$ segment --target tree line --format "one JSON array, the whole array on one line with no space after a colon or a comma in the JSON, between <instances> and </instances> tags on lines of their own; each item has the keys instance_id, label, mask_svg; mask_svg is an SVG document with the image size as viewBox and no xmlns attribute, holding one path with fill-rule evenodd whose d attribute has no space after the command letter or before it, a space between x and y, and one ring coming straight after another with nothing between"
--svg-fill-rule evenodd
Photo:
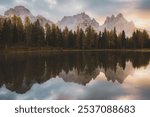
<instances>
[{"instance_id":1,"label":"tree line","mask_svg":"<svg viewBox=\"0 0 150 117\"><path fill-rule=\"evenodd\" d=\"M26 17L24 23L22 21L20 17L14 16L10 18L0 18L0 48L5 49L9 47L21 46L26 47L48 47L52 48L71 49L135 49L150 48L150 38L148 34L145 30L142 31L138 30L134 31L131 37L130 38L126 36L125 31L122 31L118 36L117 34L115 26L113 31L109 31L106 29L102 32L97 33L91 26L88 27L84 30L78 27L76 31L69 30L66 26L62 31L57 25L53 24L52 25L48 24L47 22L43 28L40 24L40 23L39 19L32 23L29 17Z\"/></svg>"}]
</instances>

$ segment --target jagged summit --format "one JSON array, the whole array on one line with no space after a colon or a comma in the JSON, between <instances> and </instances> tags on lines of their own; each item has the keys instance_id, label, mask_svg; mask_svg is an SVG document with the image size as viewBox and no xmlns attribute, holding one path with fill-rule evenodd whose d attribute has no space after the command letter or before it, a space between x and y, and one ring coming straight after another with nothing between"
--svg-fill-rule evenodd
<instances>
[{"instance_id":1,"label":"jagged summit","mask_svg":"<svg viewBox=\"0 0 150 117\"><path fill-rule=\"evenodd\" d=\"M20 16L23 21L24 21L25 17L29 16L28 17L30 18L31 22L33 22L37 20L38 18L39 20L41 25L43 26L47 23L51 24L49 25L53 24L53 22L40 15L36 16L33 15L30 11L30 10L23 6L17 6L13 8L11 8L4 13L4 15L9 17L14 15L19 16Z\"/></svg>"},{"instance_id":2,"label":"jagged summit","mask_svg":"<svg viewBox=\"0 0 150 117\"><path fill-rule=\"evenodd\" d=\"M136 29L134 23L132 22L133 21L129 22L124 18L123 14L119 13L116 17L113 15L111 17L107 17L104 23L101 27L101 30L104 30L106 28L108 30L113 30L114 28L115 27L118 33L118 34L124 30L125 31L127 36L131 36L134 30Z\"/></svg>"},{"instance_id":3,"label":"jagged summit","mask_svg":"<svg viewBox=\"0 0 150 117\"><path fill-rule=\"evenodd\" d=\"M25 12L26 13L30 13L30 11L26 8L23 6L17 6L13 9L15 10L21 12L19 13Z\"/></svg>"},{"instance_id":4,"label":"jagged summit","mask_svg":"<svg viewBox=\"0 0 150 117\"><path fill-rule=\"evenodd\" d=\"M30 11L26 8L23 6L17 6L13 8L11 8L4 13L4 15L8 16L15 15L20 16L24 15L28 15L31 16L32 15Z\"/></svg>"},{"instance_id":5,"label":"jagged summit","mask_svg":"<svg viewBox=\"0 0 150 117\"><path fill-rule=\"evenodd\" d=\"M58 21L57 25L62 29L63 29L67 26L69 30L76 30L78 26L84 30L88 27L90 26L94 28L97 31L102 31L106 28L108 30L113 30L114 28L115 27L118 34L124 30L125 31L127 36L131 36L133 32L136 28L133 22L131 21L132 22L127 21L122 13L119 13L119 14L115 16L115 15L110 16L110 17L108 16L105 21L103 25L101 27L99 24L95 19L90 17L89 15L84 12L82 12L80 13L75 15L69 16L65 16L61 19L63 20ZM20 16L23 21L27 15L31 20L32 23L38 19L39 19L41 25L43 26L47 23L51 24L55 24L53 22L47 19L43 16L39 15L38 16L34 16L30 11L30 10L23 6L17 6L13 8L11 8L4 13L6 18L14 15Z\"/></svg>"},{"instance_id":6,"label":"jagged summit","mask_svg":"<svg viewBox=\"0 0 150 117\"><path fill-rule=\"evenodd\" d=\"M13 8L11 8L4 13L5 16L14 16L12 15L20 16L22 20L24 20L26 16L30 17L31 21L35 21L36 19L35 18L30 11L31 10L29 10L23 6L17 6Z\"/></svg>"},{"instance_id":7,"label":"jagged summit","mask_svg":"<svg viewBox=\"0 0 150 117\"><path fill-rule=\"evenodd\" d=\"M98 30L99 26L99 24L93 17L93 19L90 17L84 12L81 13L76 15L70 16L64 16L61 21L58 22L58 26L61 26L59 27L63 29L67 26L70 30L76 30L78 26L79 27L82 28L84 31L88 26L92 26L95 30Z\"/></svg>"},{"instance_id":8,"label":"jagged summit","mask_svg":"<svg viewBox=\"0 0 150 117\"><path fill-rule=\"evenodd\" d=\"M116 16L119 18L124 18L123 14L121 13L120 13Z\"/></svg>"},{"instance_id":9,"label":"jagged summit","mask_svg":"<svg viewBox=\"0 0 150 117\"><path fill-rule=\"evenodd\" d=\"M104 25L110 23L116 23L122 21L123 23L127 23L128 21L124 18L123 14L119 13L116 17L113 15L111 17L107 16L106 21L105 19Z\"/></svg>"}]
</instances>

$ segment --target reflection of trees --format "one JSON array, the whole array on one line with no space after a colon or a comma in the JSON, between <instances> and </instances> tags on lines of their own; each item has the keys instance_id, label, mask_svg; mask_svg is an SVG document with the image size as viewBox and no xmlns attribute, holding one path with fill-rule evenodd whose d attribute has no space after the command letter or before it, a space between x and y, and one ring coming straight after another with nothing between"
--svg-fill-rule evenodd
<instances>
[{"instance_id":1,"label":"reflection of trees","mask_svg":"<svg viewBox=\"0 0 150 117\"><path fill-rule=\"evenodd\" d=\"M61 74L62 77L65 81L74 82L85 85L87 83L93 78L96 77L97 73L95 73L96 68L100 68L104 69L105 73L113 74L117 74L117 66L122 69L122 72L124 70L126 66L126 62L129 61L131 62L134 68L139 68L139 67L148 65L150 58L150 54L145 52L146 53L138 52L64 52L58 53L60 52L56 53L46 54L24 55L0 55L0 85L1 87L5 83L6 87L12 91L15 91L19 93L23 93L30 89L32 85L36 82L38 83L42 83L46 81L52 77L55 77L64 71L66 75L71 71L75 70L76 78L77 79L70 78L65 76ZM109 80L115 81L116 80L121 83L124 81L119 79L119 77L112 77L107 74L109 76L108 79Z\"/></svg>"}]
</instances>

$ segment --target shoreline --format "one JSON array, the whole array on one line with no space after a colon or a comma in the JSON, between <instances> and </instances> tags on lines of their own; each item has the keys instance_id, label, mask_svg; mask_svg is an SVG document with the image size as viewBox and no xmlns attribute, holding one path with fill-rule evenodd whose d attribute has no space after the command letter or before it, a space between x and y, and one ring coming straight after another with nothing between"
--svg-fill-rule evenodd
<instances>
[{"instance_id":1,"label":"shoreline","mask_svg":"<svg viewBox=\"0 0 150 117\"><path fill-rule=\"evenodd\" d=\"M111 52L150 52L150 49L69 49L55 48L39 47L40 48L36 47L33 47L29 48L8 48L4 50L0 50L0 53L4 53L5 54L10 53L14 54L12 53L19 53L17 54L22 53L43 53L58 52L93 52L91 51L96 52L106 52L104 51Z\"/></svg>"}]
</instances>

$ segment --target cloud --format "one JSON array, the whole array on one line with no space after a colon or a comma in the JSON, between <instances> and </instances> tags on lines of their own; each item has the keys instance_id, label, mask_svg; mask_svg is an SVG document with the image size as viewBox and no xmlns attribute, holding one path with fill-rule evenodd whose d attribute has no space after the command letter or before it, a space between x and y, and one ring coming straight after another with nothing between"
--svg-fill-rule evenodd
<instances>
[{"instance_id":1,"label":"cloud","mask_svg":"<svg viewBox=\"0 0 150 117\"><path fill-rule=\"evenodd\" d=\"M4 6L0 5L0 14L3 14L3 10L7 10L6 9Z\"/></svg>"},{"instance_id":2,"label":"cloud","mask_svg":"<svg viewBox=\"0 0 150 117\"><path fill-rule=\"evenodd\" d=\"M139 2L138 9L143 10L149 11L150 13L150 0L142 0Z\"/></svg>"},{"instance_id":3,"label":"cloud","mask_svg":"<svg viewBox=\"0 0 150 117\"><path fill-rule=\"evenodd\" d=\"M50 6L51 7L52 7L57 4L57 1L55 0L46 0L46 2L48 2Z\"/></svg>"},{"instance_id":4,"label":"cloud","mask_svg":"<svg viewBox=\"0 0 150 117\"><path fill-rule=\"evenodd\" d=\"M26 5L28 1L29 0L14 0L15 3L13 4L20 5L21 4Z\"/></svg>"}]
</instances>

